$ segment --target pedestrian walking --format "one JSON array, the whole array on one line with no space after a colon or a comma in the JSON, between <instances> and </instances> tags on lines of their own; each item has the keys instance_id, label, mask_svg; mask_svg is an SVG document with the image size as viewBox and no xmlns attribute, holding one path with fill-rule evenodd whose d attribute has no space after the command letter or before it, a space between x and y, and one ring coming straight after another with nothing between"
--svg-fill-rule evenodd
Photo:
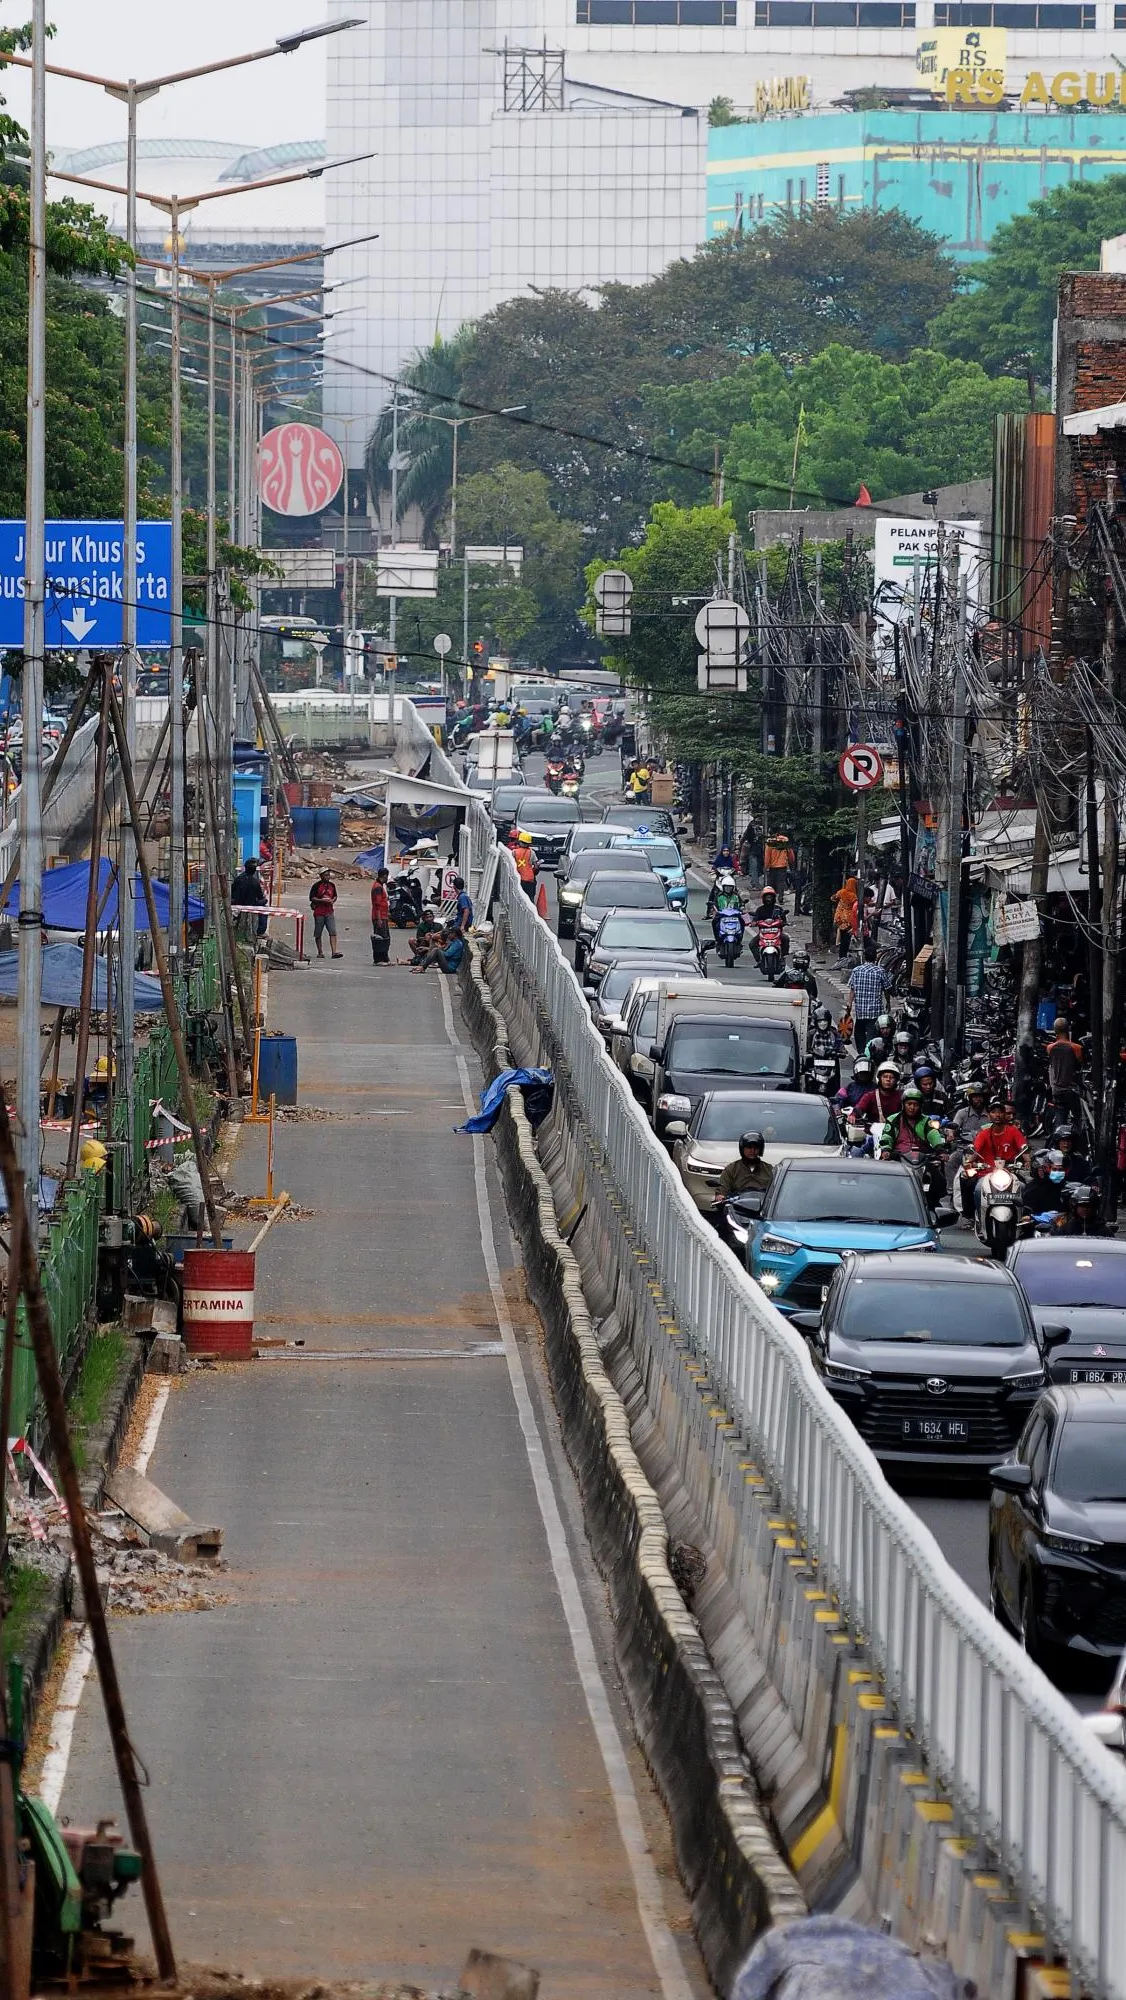
<instances>
[{"instance_id":1,"label":"pedestrian walking","mask_svg":"<svg viewBox=\"0 0 1126 2000\"><path fill-rule=\"evenodd\" d=\"M331 956L334 960L343 958L343 954L336 949L337 937L335 913L338 892L330 871L326 866L310 889L309 900L314 919L314 938L317 958L324 959L323 940L326 933L330 941Z\"/></svg>"},{"instance_id":2,"label":"pedestrian walking","mask_svg":"<svg viewBox=\"0 0 1126 2000\"><path fill-rule=\"evenodd\" d=\"M877 1022L887 996L892 991L892 981L886 969L876 961L875 945L869 942L864 945L862 962L852 968L847 984L851 1011L854 1021L853 1037L856 1048L862 1052L877 1033Z\"/></svg>"},{"instance_id":3,"label":"pedestrian walking","mask_svg":"<svg viewBox=\"0 0 1126 2000\"><path fill-rule=\"evenodd\" d=\"M390 909L387 885L389 878L386 868L378 870L371 892L372 953L374 965L389 963L390 943Z\"/></svg>"},{"instance_id":4,"label":"pedestrian walking","mask_svg":"<svg viewBox=\"0 0 1126 2000\"><path fill-rule=\"evenodd\" d=\"M832 898L833 921L837 942L837 955L839 963L846 960L858 928L858 882L856 876L850 875Z\"/></svg>"},{"instance_id":5,"label":"pedestrian walking","mask_svg":"<svg viewBox=\"0 0 1126 2000\"><path fill-rule=\"evenodd\" d=\"M1053 1107L1058 1118L1075 1118L1079 1111L1079 1077L1084 1055L1082 1045L1071 1039L1067 1018L1061 1015L1054 1020L1053 1037L1046 1046L1045 1053Z\"/></svg>"}]
</instances>

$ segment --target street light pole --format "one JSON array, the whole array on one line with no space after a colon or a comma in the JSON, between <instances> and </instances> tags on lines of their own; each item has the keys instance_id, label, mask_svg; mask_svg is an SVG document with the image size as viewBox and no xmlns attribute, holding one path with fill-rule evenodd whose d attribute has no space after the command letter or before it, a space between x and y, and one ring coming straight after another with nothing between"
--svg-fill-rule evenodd
<instances>
[{"instance_id":1,"label":"street light pole","mask_svg":"<svg viewBox=\"0 0 1126 2000\"><path fill-rule=\"evenodd\" d=\"M46 271L45 0L34 0L32 38L32 101L30 127L30 212L27 394L24 655L22 694L23 737L20 800L20 871L18 1029L19 1068L18 1105L21 1127L20 1165L23 1171L32 1243L37 1242L40 1165L40 1016L43 842L41 780L45 631L45 487Z\"/></svg>"},{"instance_id":2,"label":"street light pole","mask_svg":"<svg viewBox=\"0 0 1126 2000\"><path fill-rule=\"evenodd\" d=\"M169 714L171 761L171 823L169 877L169 968L175 981L180 967L183 937L186 860L185 839L185 751L183 719L183 518L182 414L179 201L174 194L168 203L172 244L171 322L171 514L172 582L169 685Z\"/></svg>"}]
</instances>

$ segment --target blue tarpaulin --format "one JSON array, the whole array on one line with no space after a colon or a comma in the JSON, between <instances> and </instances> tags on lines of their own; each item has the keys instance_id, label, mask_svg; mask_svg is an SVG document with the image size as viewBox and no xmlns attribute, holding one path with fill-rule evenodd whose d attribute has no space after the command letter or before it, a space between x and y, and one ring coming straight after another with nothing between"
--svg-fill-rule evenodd
<instances>
[{"instance_id":1,"label":"blue tarpaulin","mask_svg":"<svg viewBox=\"0 0 1126 2000\"><path fill-rule=\"evenodd\" d=\"M90 863L84 860L44 871L42 891L42 915L47 928L84 932ZM99 929L116 929L118 906L118 884L115 880L107 898L106 892L112 873L112 863L104 856L99 865ZM136 925L137 932L148 930L148 915L141 876L134 877ZM169 885L154 880L153 888L158 920L163 928L168 927ZM203 922L206 906L200 898L188 895L186 899L186 922ZM5 916L17 915L20 905L20 885L17 880L1 909Z\"/></svg>"},{"instance_id":2,"label":"blue tarpaulin","mask_svg":"<svg viewBox=\"0 0 1126 2000\"><path fill-rule=\"evenodd\" d=\"M918 1956L900 1941L846 1920L816 1916L769 1932L758 1942L735 1982L731 2000L858 2000L967 2000L978 1991L972 1982L961 1980L945 1960Z\"/></svg>"},{"instance_id":3,"label":"blue tarpaulin","mask_svg":"<svg viewBox=\"0 0 1126 2000\"><path fill-rule=\"evenodd\" d=\"M80 1004L83 952L79 945L61 943L44 944L42 954L41 1005L59 1008L76 1007ZM154 975L134 973L135 1008L139 1011L158 1012L163 1004L159 980ZM0 952L0 996L15 997L18 987L18 950ZM105 958L95 957L92 1007L103 1010L107 1004L107 978Z\"/></svg>"},{"instance_id":4,"label":"blue tarpaulin","mask_svg":"<svg viewBox=\"0 0 1126 2000\"><path fill-rule=\"evenodd\" d=\"M540 1122L550 1107L550 1092L553 1087L553 1074L548 1068L511 1068L501 1072L483 1091L480 1098L481 1110L455 1131L473 1134L491 1131L500 1115L508 1087L515 1085L529 1093L540 1092L543 1096L538 1118L533 1117L533 1124ZM529 1101L529 1116L532 1117L532 1105Z\"/></svg>"}]
</instances>

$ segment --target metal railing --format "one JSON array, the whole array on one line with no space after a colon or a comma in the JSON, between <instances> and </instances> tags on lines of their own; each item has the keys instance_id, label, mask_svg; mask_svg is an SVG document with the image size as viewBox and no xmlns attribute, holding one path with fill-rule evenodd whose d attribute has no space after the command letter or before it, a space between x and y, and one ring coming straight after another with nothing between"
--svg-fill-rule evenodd
<instances>
[{"instance_id":1,"label":"metal railing","mask_svg":"<svg viewBox=\"0 0 1126 2000\"><path fill-rule=\"evenodd\" d=\"M817 1379L802 1340L735 1263L700 1217L594 1029L575 977L520 886L507 854L497 876L503 950L515 952L529 1001L539 1008L568 1111L584 1125L592 1154L618 1187L679 1328L704 1359L755 1460L769 1476L814 1565L883 1679L902 1723L916 1736L931 1775L982 1839L1098 2000L1126 2000L1126 1782L1068 1705L951 1568L930 1533L888 1485L875 1458Z\"/></svg>"}]
</instances>

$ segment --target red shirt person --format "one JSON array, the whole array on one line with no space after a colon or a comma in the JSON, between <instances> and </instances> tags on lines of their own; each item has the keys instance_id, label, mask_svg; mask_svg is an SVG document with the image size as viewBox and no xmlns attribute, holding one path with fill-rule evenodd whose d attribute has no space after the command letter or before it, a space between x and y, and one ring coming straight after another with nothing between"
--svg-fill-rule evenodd
<instances>
[{"instance_id":1,"label":"red shirt person","mask_svg":"<svg viewBox=\"0 0 1126 2000\"><path fill-rule=\"evenodd\" d=\"M1027 1149L1027 1140L1021 1128L1010 1121L1007 1105L1000 1101L995 1101L989 1105L989 1122L977 1135L974 1141L974 1151L989 1171L1000 1165L1012 1165Z\"/></svg>"},{"instance_id":2,"label":"red shirt person","mask_svg":"<svg viewBox=\"0 0 1126 2000\"><path fill-rule=\"evenodd\" d=\"M370 904L371 910L373 964L388 963L390 940L390 908L387 886L388 870L380 869L371 888Z\"/></svg>"},{"instance_id":3,"label":"red shirt person","mask_svg":"<svg viewBox=\"0 0 1126 2000\"><path fill-rule=\"evenodd\" d=\"M326 867L311 887L309 897L314 919L314 937L317 958L324 959L323 940L325 933L329 936L332 959L339 959L344 956L336 948L337 936L335 918L335 909L338 893L330 872Z\"/></svg>"}]
</instances>

